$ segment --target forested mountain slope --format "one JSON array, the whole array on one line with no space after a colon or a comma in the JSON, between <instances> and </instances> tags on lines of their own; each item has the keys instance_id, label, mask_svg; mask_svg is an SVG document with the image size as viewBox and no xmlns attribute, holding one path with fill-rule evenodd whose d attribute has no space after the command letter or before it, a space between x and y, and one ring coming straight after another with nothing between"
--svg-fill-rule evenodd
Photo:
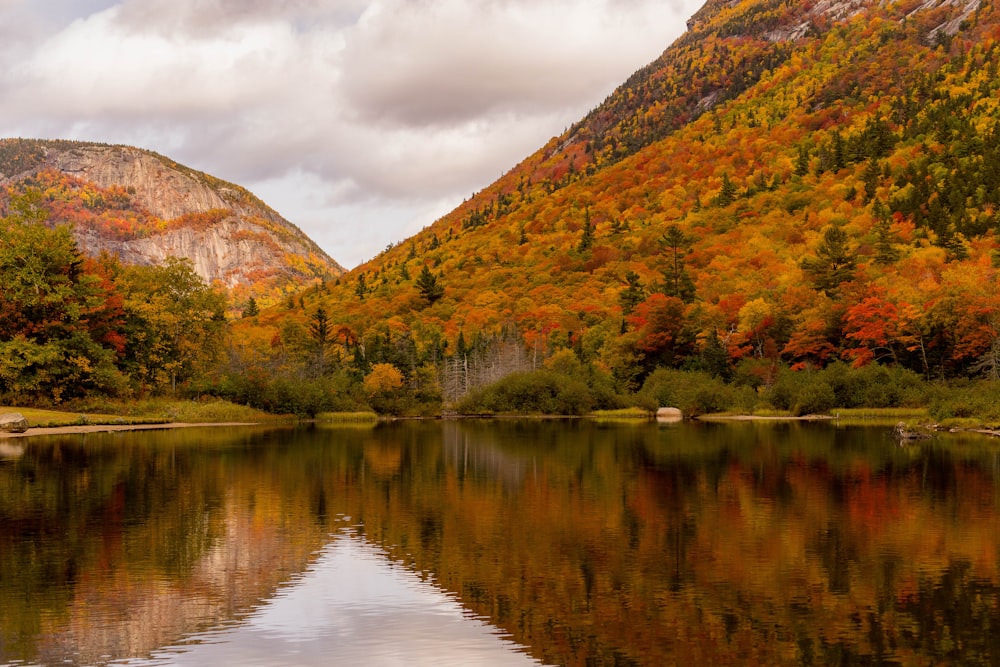
<instances>
[{"instance_id":1,"label":"forested mountain slope","mask_svg":"<svg viewBox=\"0 0 1000 667\"><path fill-rule=\"evenodd\" d=\"M782 363L797 368L818 367L838 358L856 364L879 362L903 365L930 377L996 372L1000 347L1000 295L997 288L1000 189L999 22L994 4L972 0L907 0L895 2L852 0L711 0L691 19L688 32L578 123L435 224L340 278L266 313L256 323L263 341L293 322L314 324L322 307L323 339L337 342L341 361L392 362L411 378L421 364L514 336L533 357L567 347L628 386L657 366L696 367L721 372L744 360L765 370Z\"/></svg>"},{"instance_id":2,"label":"forested mountain slope","mask_svg":"<svg viewBox=\"0 0 1000 667\"><path fill-rule=\"evenodd\" d=\"M187 257L201 278L264 297L292 289L306 281L339 275L344 270L297 228L243 188L183 166L161 155L131 147L78 142L0 139L0 208L6 209L7 200L32 188L41 192L40 204L49 212L49 224L70 223L80 249L93 257L105 250L131 264L161 263L168 256Z\"/></svg>"}]
</instances>

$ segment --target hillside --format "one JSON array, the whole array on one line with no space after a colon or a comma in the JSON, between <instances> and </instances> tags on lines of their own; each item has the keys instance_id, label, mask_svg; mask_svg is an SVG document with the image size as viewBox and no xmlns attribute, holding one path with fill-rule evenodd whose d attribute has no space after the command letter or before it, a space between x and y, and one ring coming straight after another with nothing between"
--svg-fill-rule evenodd
<instances>
[{"instance_id":1,"label":"hillside","mask_svg":"<svg viewBox=\"0 0 1000 667\"><path fill-rule=\"evenodd\" d=\"M131 264L160 264L167 256L187 257L203 279L260 297L288 292L311 280L339 275L344 269L287 220L243 188L186 167L160 155L137 148L78 142L0 139L0 203L30 187L41 189L51 224L71 222L76 241L84 252L94 256L105 250Z\"/></svg>"},{"instance_id":2,"label":"hillside","mask_svg":"<svg viewBox=\"0 0 1000 667\"><path fill-rule=\"evenodd\" d=\"M689 31L579 122L445 217L336 281L260 318L263 339L290 318L305 323L320 305L343 342L342 359L361 354L347 342L363 341L366 361L389 361L407 370L465 349L466 342L518 338L534 363L564 346L628 387L659 366L729 370L740 364L766 376L778 364L810 369L840 359L860 366L874 361L897 364L933 378L1000 370L1000 298L996 285L1000 190L1000 117L997 68L1000 25L994 5L976 0L839 1L711 0L689 22Z\"/></svg>"}]
</instances>

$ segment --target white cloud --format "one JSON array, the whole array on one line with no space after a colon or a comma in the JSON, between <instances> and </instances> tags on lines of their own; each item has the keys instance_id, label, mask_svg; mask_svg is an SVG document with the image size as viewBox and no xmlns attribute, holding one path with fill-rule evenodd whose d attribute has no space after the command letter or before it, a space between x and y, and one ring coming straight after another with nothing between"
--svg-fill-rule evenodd
<instances>
[{"instance_id":1,"label":"white cloud","mask_svg":"<svg viewBox=\"0 0 1000 667\"><path fill-rule=\"evenodd\" d=\"M595 93L608 92L627 75L663 51L670 33L669 12L659 3L636 3L625 22L614 3L604 1L576 2L537 0L530 2L494 2L454 0L414 2L410 0L382 0L372 3L357 25L349 31L345 60L344 91L362 115L402 124L419 126L448 124L499 112L529 113L570 105L594 104ZM633 40L635 25L663 25L662 41Z\"/></svg>"},{"instance_id":2,"label":"white cloud","mask_svg":"<svg viewBox=\"0 0 1000 667\"><path fill-rule=\"evenodd\" d=\"M344 264L351 267L436 218L474 191L479 190L597 104L635 70L652 60L677 36L698 5L651 0L34 0L30 3L0 0L0 26L27 25L0 45L0 135L70 138L140 145L255 190ZM365 221L361 228L335 218L340 214Z\"/></svg>"}]
</instances>

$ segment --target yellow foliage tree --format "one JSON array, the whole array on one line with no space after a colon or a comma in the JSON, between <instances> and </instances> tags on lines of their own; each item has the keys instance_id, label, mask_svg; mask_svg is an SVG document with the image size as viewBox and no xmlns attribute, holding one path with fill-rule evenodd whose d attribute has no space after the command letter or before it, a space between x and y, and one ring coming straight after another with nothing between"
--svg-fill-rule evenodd
<instances>
[{"instance_id":1,"label":"yellow foliage tree","mask_svg":"<svg viewBox=\"0 0 1000 667\"><path fill-rule=\"evenodd\" d=\"M404 382L402 373L393 365L389 363L378 363L373 366L372 370L364 379L363 384L365 392L371 397L380 396L390 394L401 388Z\"/></svg>"}]
</instances>

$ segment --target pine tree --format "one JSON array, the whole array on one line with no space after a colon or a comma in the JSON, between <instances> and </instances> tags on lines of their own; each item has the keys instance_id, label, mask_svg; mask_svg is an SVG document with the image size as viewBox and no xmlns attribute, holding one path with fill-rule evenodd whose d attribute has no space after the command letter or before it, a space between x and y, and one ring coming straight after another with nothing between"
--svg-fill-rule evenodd
<instances>
[{"instance_id":1,"label":"pine tree","mask_svg":"<svg viewBox=\"0 0 1000 667\"><path fill-rule=\"evenodd\" d=\"M309 334L314 344L317 370L321 374L325 372L326 366L326 352L332 342L332 334L330 326L330 321L326 310L320 305L310 318L309 327Z\"/></svg>"},{"instance_id":2,"label":"pine tree","mask_svg":"<svg viewBox=\"0 0 1000 667\"><path fill-rule=\"evenodd\" d=\"M728 174L723 174L722 184L721 185L720 190L715 199L715 204L720 207L724 207L732 204L736 197L737 189L730 179Z\"/></svg>"},{"instance_id":3,"label":"pine tree","mask_svg":"<svg viewBox=\"0 0 1000 667\"><path fill-rule=\"evenodd\" d=\"M585 252L591 248L594 240L593 228L589 211L587 207L584 214L584 224L582 234L577 249L581 252Z\"/></svg>"},{"instance_id":4,"label":"pine tree","mask_svg":"<svg viewBox=\"0 0 1000 667\"><path fill-rule=\"evenodd\" d=\"M808 149L803 145L799 145L798 154L795 165L795 174L800 177L809 174L809 154Z\"/></svg>"},{"instance_id":5,"label":"pine tree","mask_svg":"<svg viewBox=\"0 0 1000 667\"><path fill-rule=\"evenodd\" d=\"M444 288L438 282L437 276L432 273L426 264L417 278L416 284L420 292L421 297L426 300L428 304L432 304L439 300L444 294Z\"/></svg>"},{"instance_id":6,"label":"pine tree","mask_svg":"<svg viewBox=\"0 0 1000 667\"><path fill-rule=\"evenodd\" d=\"M645 290L638 274L633 271L628 271L625 275L626 288L619 294L619 300L624 314L630 314L638 304L642 302L646 296Z\"/></svg>"},{"instance_id":7,"label":"pine tree","mask_svg":"<svg viewBox=\"0 0 1000 667\"><path fill-rule=\"evenodd\" d=\"M667 254L667 267L663 270L664 282L661 290L663 294L681 299L684 303L690 303L694 298L696 290L692 279L684 267L683 257L687 254L690 243L690 239L675 225L670 225L660 241Z\"/></svg>"},{"instance_id":8,"label":"pine tree","mask_svg":"<svg viewBox=\"0 0 1000 667\"><path fill-rule=\"evenodd\" d=\"M242 317L245 318L253 317L259 314L259 307L254 297L250 297L245 306L242 312Z\"/></svg>"},{"instance_id":9,"label":"pine tree","mask_svg":"<svg viewBox=\"0 0 1000 667\"><path fill-rule=\"evenodd\" d=\"M891 264L898 260L900 252L894 246L895 240L890 227L888 219L884 217L879 217L874 226L873 231L875 235L874 251L874 260L876 264L884 266Z\"/></svg>"},{"instance_id":10,"label":"pine tree","mask_svg":"<svg viewBox=\"0 0 1000 667\"><path fill-rule=\"evenodd\" d=\"M800 266L812 277L815 288L823 291L829 295L834 294L842 283L849 281L853 276L855 265L854 251L849 246L848 237L845 231L838 227L831 227L825 232L823 240L817 249L816 258L807 258L802 260Z\"/></svg>"}]
</instances>

